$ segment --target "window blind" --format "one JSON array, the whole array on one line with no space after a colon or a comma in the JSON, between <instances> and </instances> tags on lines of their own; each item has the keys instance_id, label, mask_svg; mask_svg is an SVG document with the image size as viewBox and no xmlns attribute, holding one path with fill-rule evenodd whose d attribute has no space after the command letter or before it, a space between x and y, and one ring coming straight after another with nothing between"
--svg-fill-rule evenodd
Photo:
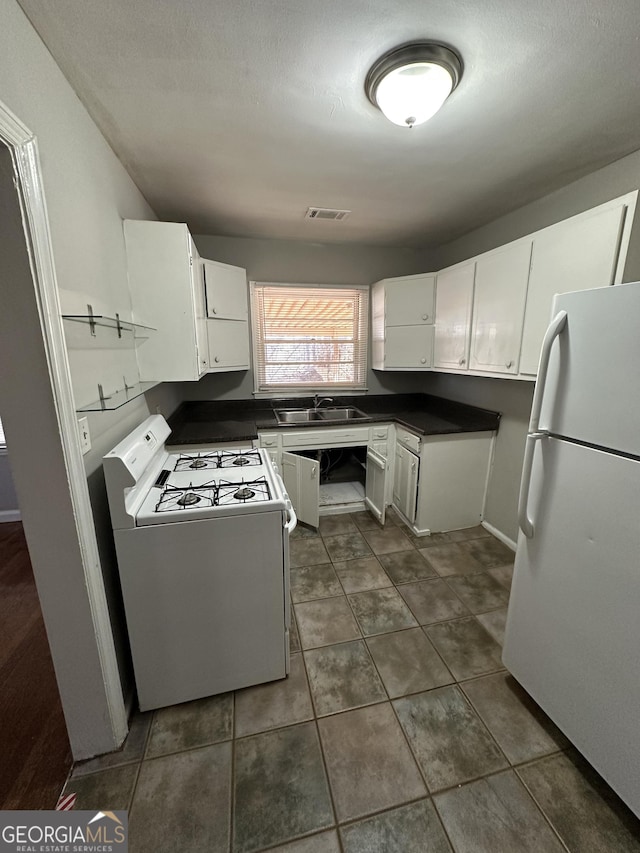
<instances>
[{"instance_id":1,"label":"window blind","mask_svg":"<svg viewBox=\"0 0 640 853\"><path fill-rule=\"evenodd\" d=\"M300 389L364 389L366 384L368 315L368 288L348 288L267 284L255 282L251 289L256 385L256 391L278 391Z\"/></svg>"}]
</instances>

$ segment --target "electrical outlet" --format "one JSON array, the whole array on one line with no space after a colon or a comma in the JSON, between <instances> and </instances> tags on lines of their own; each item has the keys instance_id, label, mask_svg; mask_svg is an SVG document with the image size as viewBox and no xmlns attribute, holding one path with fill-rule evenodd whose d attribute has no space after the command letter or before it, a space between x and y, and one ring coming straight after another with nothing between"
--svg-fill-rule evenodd
<instances>
[{"instance_id":1,"label":"electrical outlet","mask_svg":"<svg viewBox=\"0 0 640 853\"><path fill-rule=\"evenodd\" d=\"M88 423L88 417L79 418L78 421L80 444L83 455L87 453L91 448L91 441Z\"/></svg>"}]
</instances>

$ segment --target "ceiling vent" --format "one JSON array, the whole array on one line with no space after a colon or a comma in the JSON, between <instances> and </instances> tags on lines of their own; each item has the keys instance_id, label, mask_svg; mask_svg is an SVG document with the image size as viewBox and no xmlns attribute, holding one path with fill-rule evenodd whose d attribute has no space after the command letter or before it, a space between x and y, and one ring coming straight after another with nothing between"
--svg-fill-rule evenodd
<instances>
[{"instance_id":1,"label":"ceiling vent","mask_svg":"<svg viewBox=\"0 0 640 853\"><path fill-rule=\"evenodd\" d=\"M352 212L349 210L325 209L327 208L309 207L304 217L310 219L339 221L344 219Z\"/></svg>"}]
</instances>

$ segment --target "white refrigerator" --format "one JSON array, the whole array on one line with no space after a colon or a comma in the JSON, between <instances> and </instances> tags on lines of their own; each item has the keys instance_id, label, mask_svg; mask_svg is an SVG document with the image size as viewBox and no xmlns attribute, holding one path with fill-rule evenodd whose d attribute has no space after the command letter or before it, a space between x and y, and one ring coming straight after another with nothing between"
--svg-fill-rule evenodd
<instances>
[{"instance_id":1,"label":"white refrigerator","mask_svg":"<svg viewBox=\"0 0 640 853\"><path fill-rule=\"evenodd\" d=\"M544 340L533 404L520 491L518 547L502 658L507 668L626 803L640 817L640 282L555 296L553 320Z\"/></svg>"}]
</instances>

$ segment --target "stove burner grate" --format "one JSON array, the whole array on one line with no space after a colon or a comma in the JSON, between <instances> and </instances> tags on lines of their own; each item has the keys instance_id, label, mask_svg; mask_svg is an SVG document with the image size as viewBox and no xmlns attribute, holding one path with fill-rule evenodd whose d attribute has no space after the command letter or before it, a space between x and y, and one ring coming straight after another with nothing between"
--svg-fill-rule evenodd
<instances>
[{"instance_id":1,"label":"stove burner grate","mask_svg":"<svg viewBox=\"0 0 640 853\"><path fill-rule=\"evenodd\" d=\"M266 478L262 477L254 480L249 480L235 483L221 480L218 485L217 505L231 505L239 503L246 503L254 501L268 501L271 497L270 490Z\"/></svg>"},{"instance_id":2,"label":"stove burner grate","mask_svg":"<svg viewBox=\"0 0 640 853\"><path fill-rule=\"evenodd\" d=\"M219 455L219 468L251 466L261 466L262 460L258 450L246 450L241 452L231 451L221 451Z\"/></svg>"},{"instance_id":3,"label":"stove burner grate","mask_svg":"<svg viewBox=\"0 0 640 853\"><path fill-rule=\"evenodd\" d=\"M180 455L176 462L174 469L175 472L199 469L216 469L218 466L218 454L197 454L195 455Z\"/></svg>"},{"instance_id":4,"label":"stove burner grate","mask_svg":"<svg viewBox=\"0 0 640 853\"><path fill-rule=\"evenodd\" d=\"M237 500L246 500L250 499L255 496L256 492L252 490L245 486L243 486L235 492L233 496Z\"/></svg>"},{"instance_id":5,"label":"stove burner grate","mask_svg":"<svg viewBox=\"0 0 640 853\"><path fill-rule=\"evenodd\" d=\"M190 486L183 488L167 486L162 493L155 507L155 512L162 512L213 507L217 505L217 489L213 483L206 486Z\"/></svg>"}]
</instances>

